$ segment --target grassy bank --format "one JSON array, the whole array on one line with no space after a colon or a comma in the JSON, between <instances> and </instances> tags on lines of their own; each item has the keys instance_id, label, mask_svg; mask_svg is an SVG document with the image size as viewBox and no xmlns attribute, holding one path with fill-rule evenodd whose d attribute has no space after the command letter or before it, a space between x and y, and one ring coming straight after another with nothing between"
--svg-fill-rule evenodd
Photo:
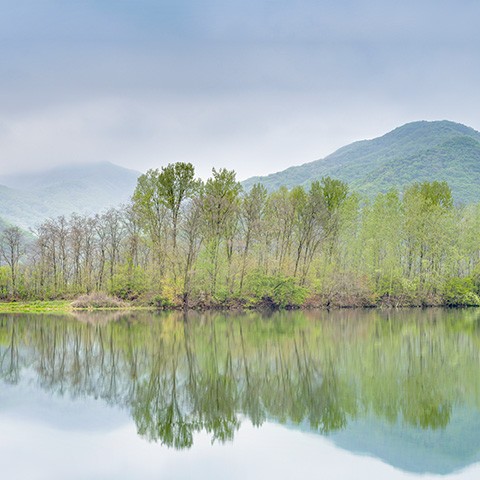
<instances>
[{"instance_id":1,"label":"grassy bank","mask_svg":"<svg viewBox=\"0 0 480 480\"><path fill-rule=\"evenodd\" d=\"M131 310L144 309L148 307L137 306L119 299L100 293L93 293L95 294L82 295L73 300L64 300L14 301L10 301L0 302L0 313L70 313L76 311L111 310Z\"/></svg>"},{"instance_id":2,"label":"grassy bank","mask_svg":"<svg viewBox=\"0 0 480 480\"><path fill-rule=\"evenodd\" d=\"M440 296L425 298L415 301L416 299L392 297L376 299L352 295L346 296L340 295L334 298L326 298L319 296L312 296L305 299L284 299L280 301L270 298L250 300L235 298L219 300L198 301L189 303L188 310L204 311L213 310L280 310L285 309L324 310L350 308L378 308L382 309L399 308L432 307L455 307L478 306L477 302L448 302ZM143 302L122 300L102 293L94 293L67 300L9 301L0 302L0 313L54 313L65 314L77 311L122 311L141 310L146 311L171 310L182 310L184 306L181 302L147 301Z\"/></svg>"},{"instance_id":3,"label":"grassy bank","mask_svg":"<svg viewBox=\"0 0 480 480\"><path fill-rule=\"evenodd\" d=\"M89 307L81 308L73 307L71 301L44 301L22 302L0 302L0 314L5 313L59 313L63 314L70 313L77 311L108 311L131 310L157 310L152 307L137 306L129 304L119 307Z\"/></svg>"},{"instance_id":4,"label":"grassy bank","mask_svg":"<svg viewBox=\"0 0 480 480\"><path fill-rule=\"evenodd\" d=\"M0 313L44 313L42 312L51 313L67 313L72 311L71 302L63 300L57 300L53 301L36 301L28 302L18 301L8 302L0 302Z\"/></svg>"}]
</instances>

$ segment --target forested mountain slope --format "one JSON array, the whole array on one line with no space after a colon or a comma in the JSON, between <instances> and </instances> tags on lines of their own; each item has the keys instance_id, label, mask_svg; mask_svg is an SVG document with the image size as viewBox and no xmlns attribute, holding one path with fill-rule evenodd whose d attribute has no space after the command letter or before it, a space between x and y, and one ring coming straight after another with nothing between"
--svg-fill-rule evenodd
<instances>
[{"instance_id":1,"label":"forested mountain slope","mask_svg":"<svg viewBox=\"0 0 480 480\"><path fill-rule=\"evenodd\" d=\"M134 190L139 173L107 162L93 164L59 167L51 170L34 173L0 176L0 217L9 222L24 227L31 227L47 218L75 212L80 213L95 213L109 207L116 206L129 200Z\"/></svg>"},{"instance_id":2,"label":"forested mountain slope","mask_svg":"<svg viewBox=\"0 0 480 480\"><path fill-rule=\"evenodd\" d=\"M421 121L404 125L378 138L356 142L340 149L323 159L297 166L263 177L253 177L242 183L247 189L257 182L264 184L269 190L274 190L283 185L289 188L298 185L307 185L313 180L328 176L347 182L352 190L372 196L378 193L387 191L393 187L401 189L415 181L446 180L452 189L456 202L476 202L480 200L480 133L466 126L448 121Z\"/></svg>"}]
</instances>

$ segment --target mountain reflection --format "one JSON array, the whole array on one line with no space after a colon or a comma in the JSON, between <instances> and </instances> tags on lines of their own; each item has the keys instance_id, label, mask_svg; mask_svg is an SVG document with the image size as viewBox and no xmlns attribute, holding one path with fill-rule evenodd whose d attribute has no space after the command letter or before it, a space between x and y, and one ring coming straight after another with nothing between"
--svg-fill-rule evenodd
<instances>
[{"instance_id":1,"label":"mountain reflection","mask_svg":"<svg viewBox=\"0 0 480 480\"><path fill-rule=\"evenodd\" d=\"M192 447L195 431L207 431L213 442L232 440L243 416L259 427L266 420L298 425L323 433L340 431L354 420L371 416L392 424L399 422L421 429L442 429L448 425L455 405L478 410L480 403L479 348L480 344L479 315L475 310L462 311L419 310L398 312L281 312L267 316L257 313L235 314L164 314L139 313L87 314L72 316L35 315L0 315L0 377L5 382L15 384L28 374L44 389L55 394L67 394L73 397L90 396L128 409L142 437L179 449Z\"/></svg>"}]
</instances>

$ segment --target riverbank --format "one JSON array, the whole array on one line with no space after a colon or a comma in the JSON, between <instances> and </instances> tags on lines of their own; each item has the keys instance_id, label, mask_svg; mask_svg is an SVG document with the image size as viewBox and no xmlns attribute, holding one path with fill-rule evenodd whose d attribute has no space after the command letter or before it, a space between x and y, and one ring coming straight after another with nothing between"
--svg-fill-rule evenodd
<instances>
[{"instance_id":1,"label":"riverbank","mask_svg":"<svg viewBox=\"0 0 480 480\"><path fill-rule=\"evenodd\" d=\"M62 300L56 301L36 301L28 302L18 301L0 302L0 313L67 313L72 311L71 302Z\"/></svg>"},{"instance_id":2,"label":"riverbank","mask_svg":"<svg viewBox=\"0 0 480 480\"><path fill-rule=\"evenodd\" d=\"M354 302L350 303L344 302L340 303L308 302L302 305L294 305L278 306L266 301L253 304L248 304L244 302L233 301L229 302L191 304L187 310L200 312L205 311L250 311L255 310L259 311L304 310L378 309L386 309L430 308L434 307L449 308L475 307L477 305L455 305L438 302L392 302L384 301L376 303L372 302L358 303ZM116 305L83 303L79 305L77 301L65 300L48 300L46 301L12 301L0 302L0 314L9 313L50 313L67 314L77 312L106 311L174 311L185 310L181 305L148 305L123 301Z\"/></svg>"},{"instance_id":3,"label":"riverbank","mask_svg":"<svg viewBox=\"0 0 480 480\"><path fill-rule=\"evenodd\" d=\"M116 311L149 310L155 310L154 308L148 307L136 306L132 304L127 304L120 307L88 307L82 308L74 307L71 301L59 300L53 300L51 301L39 301L25 302L21 301L5 302L0 302L0 314L5 313L51 313L66 314L81 311Z\"/></svg>"}]
</instances>

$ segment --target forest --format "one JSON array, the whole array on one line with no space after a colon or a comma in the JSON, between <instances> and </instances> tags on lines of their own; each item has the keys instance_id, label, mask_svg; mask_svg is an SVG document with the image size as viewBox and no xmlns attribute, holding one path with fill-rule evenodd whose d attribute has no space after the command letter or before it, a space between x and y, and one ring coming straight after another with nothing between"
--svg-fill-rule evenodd
<instances>
[{"instance_id":1,"label":"forest","mask_svg":"<svg viewBox=\"0 0 480 480\"><path fill-rule=\"evenodd\" d=\"M456 205L448 183L435 181L412 184L401 193L393 190L370 199L351 191L346 183L328 177L312 182L309 187L280 188L270 193L259 183L244 191L233 170L213 169L211 177L204 181L196 178L193 164L178 162L140 175L129 204L91 216L74 214L47 219L29 233L11 225L0 234L0 298L4 300L73 299L81 295L102 292L132 303L160 308L251 308L260 306L278 308L315 307L423 306L434 305L461 306L480 305L480 204Z\"/></svg>"}]
</instances>

